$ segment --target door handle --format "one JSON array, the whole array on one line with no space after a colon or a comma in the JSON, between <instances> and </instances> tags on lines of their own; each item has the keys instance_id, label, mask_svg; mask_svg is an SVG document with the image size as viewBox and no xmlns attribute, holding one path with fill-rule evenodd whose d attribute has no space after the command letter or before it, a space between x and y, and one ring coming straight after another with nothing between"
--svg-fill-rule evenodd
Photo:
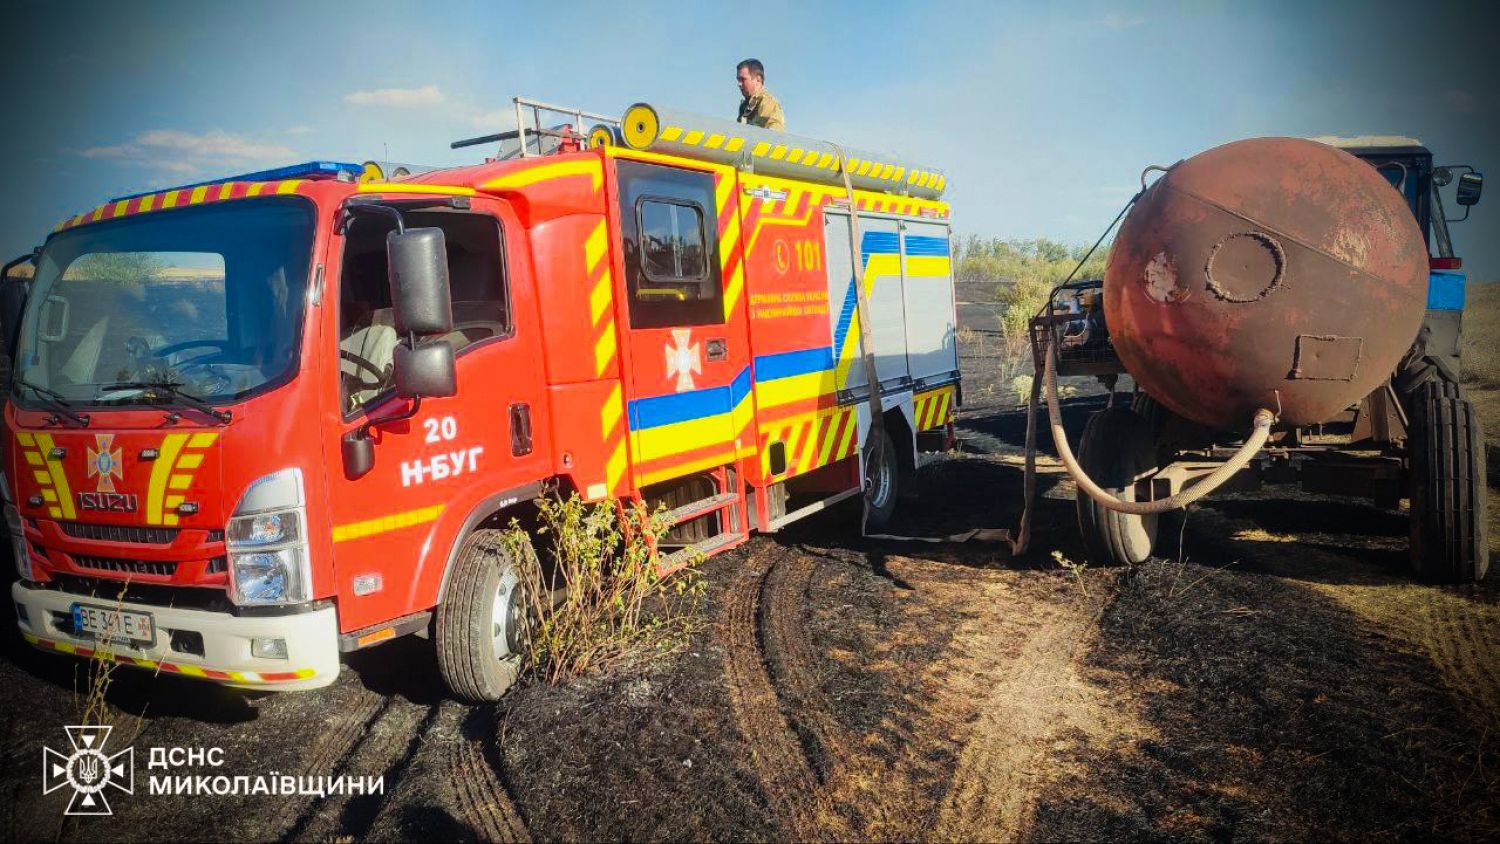
<instances>
[{"instance_id":1,"label":"door handle","mask_svg":"<svg viewBox=\"0 0 1500 844\"><path fill-rule=\"evenodd\" d=\"M531 453L533 447L531 417L528 403L516 403L511 405L509 409L512 452L513 456L521 456Z\"/></svg>"}]
</instances>

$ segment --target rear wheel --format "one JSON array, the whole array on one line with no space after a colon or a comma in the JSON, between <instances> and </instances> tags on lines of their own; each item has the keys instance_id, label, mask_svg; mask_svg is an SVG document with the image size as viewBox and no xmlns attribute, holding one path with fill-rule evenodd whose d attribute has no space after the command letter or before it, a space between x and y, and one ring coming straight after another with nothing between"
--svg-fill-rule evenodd
<instances>
[{"instance_id":1,"label":"rear wheel","mask_svg":"<svg viewBox=\"0 0 1500 844\"><path fill-rule=\"evenodd\" d=\"M1093 415L1086 426L1078 451L1078 461L1085 473L1097 484L1121 500L1135 501L1134 483L1137 478L1157 468L1155 442L1149 421L1133 411L1122 408L1110 408ZM1079 525L1089 561L1097 565L1137 564L1149 558L1156 539L1158 519L1156 515L1131 515L1108 509L1080 489L1075 495Z\"/></svg>"},{"instance_id":2,"label":"rear wheel","mask_svg":"<svg viewBox=\"0 0 1500 844\"><path fill-rule=\"evenodd\" d=\"M1409 441L1410 469L1410 560L1416 575L1426 580L1444 583L1477 582L1485 577L1489 562L1482 432L1472 406L1460 393L1457 386L1443 379L1434 379L1422 384L1411 398Z\"/></svg>"},{"instance_id":3,"label":"rear wheel","mask_svg":"<svg viewBox=\"0 0 1500 844\"><path fill-rule=\"evenodd\" d=\"M896 509L900 473L895 446L888 432L882 428L879 444L867 444L864 456L865 480L866 524L867 528L879 528L889 523Z\"/></svg>"},{"instance_id":4,"label":"rear wheel","mask_svg":"<svg viewBox=\"0 0 1500 844\"><path fill-rule=\"evenodd\" d=\"M519 675L527 609L522 568L511 548L504 542L502 531L481 529L469 535L459 553L444 602L437 609L435 640L440 672L453 695L470 703L497 701L513 684Z\"/></svg>"}]
</instances>

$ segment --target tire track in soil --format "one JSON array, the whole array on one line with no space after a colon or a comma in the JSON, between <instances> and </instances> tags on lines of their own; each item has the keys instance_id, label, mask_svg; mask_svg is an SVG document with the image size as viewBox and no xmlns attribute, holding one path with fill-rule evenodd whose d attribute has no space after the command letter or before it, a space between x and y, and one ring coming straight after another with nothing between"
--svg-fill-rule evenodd
<instances>
[{"instance_id":1,"label":"tire track in soil","mask_svg":"<svg viewBox=\"0 0 1500 844\"><path fill-rule=\"evenodd\" d=\"M1083 683L1075 661L1087 650L1087 635L1093 627L1082 612L1033 607L1028 608L1036 622L1024 636L1017 652L1013 642L985 641L977 630L973 634L982 645L969 658L990 665L984 674L996 680L979 702L978 716L961 751L938 815L934 837L950 840L1018 840L1029 828L1041 779L1037 768L1045 759L1054 738L1064 730L1075 729L1102 736L1108 716L1097 691Z\"/></svg>"},{"instance_id":2,"label":"tire track in soil","mask_svg":"<svg viewBox=\"0 0 1500 844\"><path fill-rule=\"evenodd\" d=\"M927 610L960 613L965 618L950 636L945 654L912 678L895 677L899 715L880 728L897 750L895 759L883 758L832 718L835 709L821 686L816 649L805 631L815 559L793 557L775 562L762 586L765 660L771 669L772 693L782 693L793 705L792 725L812 741L824 760L823 786L813 801L821 828L837 825L837 837L859 840L908 840L927 836L956 840L1018 839L1028 826L1040 777L1036 775L1059 732L1072 729L1100 739L1108 729L1133 731L1134 725L1106 706L1101 694L1083 682L1075 663L1091 642L1096 608L1069 601L1038 609L1036 599L1013 595L1010 572L979 572L957 579L939 563L904 557L888 558L887 566L921 593ZM958 764L950 771L935 760L955 757ZM921 629L922 618L913 614L904 624ZM947 796L933 806L933 791Z\"/></svg>"},{"instance_id":3,"label":"tire track in soil","mask_svg":"<svg viewBox=\"0 0 1500 844\"><path fill-rule=\"evenodd\" d=\"M315 741L306 761L297 774L300 777L327 777L341 774L360 742L380 719L385 716L392 703L392 698L378 695L364 695L353 706L338 709L331 719L331 728L321 733ZM280 815L281 826L291 838L291 831L304 821L305 816L320 800L310 795L306 800L290 800L285 803Z\"/></svg>"},{"instance_id":4,"label":"tire track in soil","mask_svg":"<svg viewBox=\"0 0 1500 844\"><path fill-rule=\"evenodd\" d=\"M829 831L820 827L817 779L808 763L796 734L783 713L766 665L760 641L762 592L768 574L775 564L763 561L763 552L753 552L725 598L724 621L725 652L723 665L727 694L737 726L746 743L768 807L787 840L814 840L829 836Z\"/></svg>"},{"instance_id":5,"label":"tire track in soil","mask_svg":"<svg viewBox=\"0 0 1500 844\"><path fill-rule=\"evenodd\" d=\"M820 761L814 772L825 785L835 771L849 763L840 728L832 716L833 707L824 693L815 667L817 663L807 634L804 610L816 563L806 557L798 556L775 563L765 580L763 609L765 654L774 688L783 691L791 704L792 726L811 746L807 754L810 759Z\"/></svg>"},{"instance_id":6,"label":"tire track in soil","mask_svg":"<svg viewBox=\"0 0 1500 844\"><path fill-rule=\"evenodd\" d=\"M469 825L483 840L527 844L533 840L513 801L498 777L480 742L467 740L461 736L449 749L447 756L447 777L454 787L460 812Z\"/></svg>"},{"instance_id":7,"label":"tire track in soil","mask_svg":"<svg viewBox=\"0 0 1500 844\"><path fill-rule=\"evenodd\" d=\"M283 839L331 840L338 838L360 839L377 820L381 808L395 791L436 722L440 709L439 704L394 706L395 698L387 697L378 715L369 721L364 732L340 759L332 772L319 775L326 777L382 777L384 793L378 794L340 794L314 798L304 806L294 825L283 835Z\"/></svg>"}]
</instances>

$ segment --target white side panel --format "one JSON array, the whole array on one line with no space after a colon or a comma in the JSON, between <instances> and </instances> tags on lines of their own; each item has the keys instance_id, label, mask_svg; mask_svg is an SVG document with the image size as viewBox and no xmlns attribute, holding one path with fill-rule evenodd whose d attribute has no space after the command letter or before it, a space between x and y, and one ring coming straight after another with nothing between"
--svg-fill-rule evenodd
<instances>
[{"instance_id":1,"label":"white side panel","mask_svg":"<svg viewBox=\"0 0 1500 844\"><path fill-rule=\"evenodd\" d=\"M954 299L948 226L941 224L909 221L904 223L902 244L905 263L905 293L907 354L913 379L940 380L955 375L958 368Z\"/></svg>"},{"instance_id":2,"label":"white side panel","mask_svg":"<svg viewBox=\"0 0 1500 844\"><path fill-rule=\"evenodd\" d=\"M862 258L878 378L884 383L910 377L907 357L906 298L903 291L899 225L894 219L860 217ZM833 331L835 360L850 345L854 351L856 363L849 368L847 381L839 385L840 389L853 389L867 384L862 359L861 337L855 320L856 304L848 236L849 216L825 210L825 240L830 287L830 316Z\"/></svg>"}]
</instances>

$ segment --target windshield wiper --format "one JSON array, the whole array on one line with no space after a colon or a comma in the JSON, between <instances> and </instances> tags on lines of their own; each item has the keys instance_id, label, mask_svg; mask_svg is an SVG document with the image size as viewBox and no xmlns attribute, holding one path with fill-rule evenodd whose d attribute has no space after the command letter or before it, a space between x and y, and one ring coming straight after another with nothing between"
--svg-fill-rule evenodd
<instances>
[{"instance_id":1,"label":"windshield wiper","mask_svg":"<svg viewBox=\"0 0 1500 844\"><path fill-rule=\"evenodd\" d=\"M89 426L89 415L75 412L71 408L71 403L61 394L48 388L37 385L18 375L14 379L19 385L30 389L40 397L43 403L54 412L50 420L55 423L61 416L68 419L81 427Z\"/></svg>"},{"instance_id":2,"label":"windshield wiper","mask_svg":"<svg viewBox=\"0 0 1500 844\"><path fill-rule=\"evenodd\" d=\"M228 424L232 418L232 412L219 410L196 396L181 390L182 384L165 380L161 381L127 381L101 385L100 390L136 389L160 391L173 397L180 404L185 405L206 414L222 424Z\"/></svg>"}]
</instances>

